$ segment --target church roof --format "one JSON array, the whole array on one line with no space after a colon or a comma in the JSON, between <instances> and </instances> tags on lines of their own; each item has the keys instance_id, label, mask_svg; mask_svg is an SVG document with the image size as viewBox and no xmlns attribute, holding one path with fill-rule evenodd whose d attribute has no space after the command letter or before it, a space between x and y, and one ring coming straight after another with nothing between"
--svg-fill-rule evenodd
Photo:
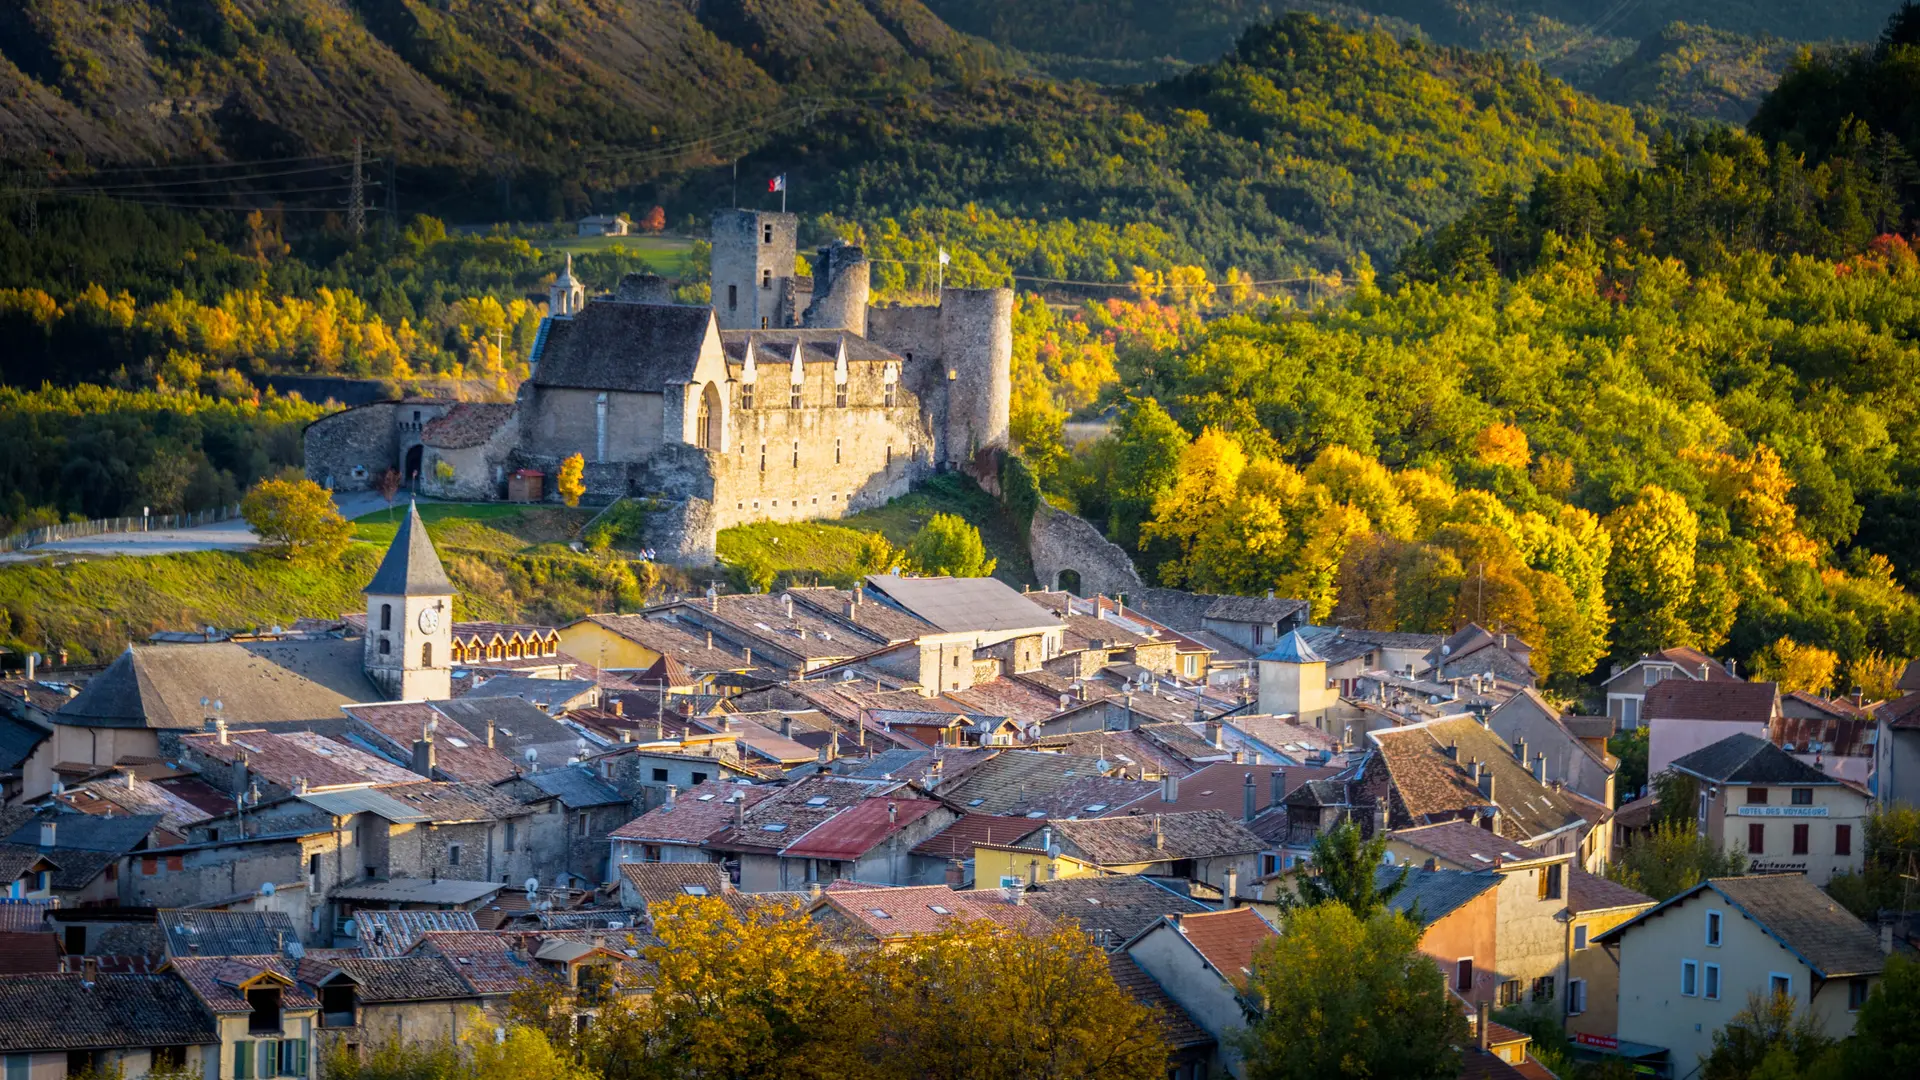
<instances>
[{"instance_id":1,"label":"church roof","mask_svg":"<svg viewBox=\"0 0 1920 1080\"><path fill-rule=\"evenodd\" d=\"M422 522L415 504L410 503L407 517L401 524L381 564L364 592L375 595L451 595L454 591Z\"/></svg>"},{"instance_id":2,"label":"church roof","mask_svg":"<svg viewBox=\"0 0 1920 1080\"><path fill-rule=\"evenodd\" d=\"M691 381L714 316L710 307L594 300L569 320L550 322L540 362L532 380L537 387L661 393L667 385Z\"/></svg>"},{"instance_id":3,"label":"church roof","mask_svg":"<svg viewBox=\"0 0 1920 1080\"><path fill-rule=\"evenodd\" d=\"M321 639L304 641L131 645L56 715L56 723L73 726L202 730L211 711L199 704L202 697L220 698L223 708L219 714L235 727L263 722L336 718L342 704L379 699L380 694L364 673L363 645L359 640Z\"/></svg>"}]
</instances>

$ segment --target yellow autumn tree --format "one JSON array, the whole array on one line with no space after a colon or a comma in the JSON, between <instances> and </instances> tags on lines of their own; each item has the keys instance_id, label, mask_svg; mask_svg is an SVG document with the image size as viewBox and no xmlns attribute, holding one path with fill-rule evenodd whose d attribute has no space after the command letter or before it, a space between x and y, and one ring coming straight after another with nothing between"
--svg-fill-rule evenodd
<instances>
[{"instance_id":1,"label":"yellow autumn tree","mask_svg":"<svg viewBox=\"0 0 1920 1080\"><path fill-rule=\"evenodd\" d=\"M1181 451L1172 488L1154 501L1151 519L1141 525L1142 544L1157 540L1172 542L1182 554L1161 567L1164 583L1178 586L1192 568L1188 565L1196 536L1203 525L1236 497L1241 474L1247 466L1247 456L1238 443L1220 430L1208 428Z\"/></svg>"},{"instance_id":2,"label":"yellow autumn tree","mask_svg":"<svg viewBox=\"0 0 1920 1080\"><path fill-rule=\"evenodd\" d=\"M576 507L585 492L583 479L585 462L582 454L575 453L563 461L556 478L556 491L568 507Z\"/></svg>"},{"instance_id":3,"label":"yellow autumn tree","mask_svg":"<svg viewBox=\"0 0 1920 1080\"><path fill-rule=\"evenodd\" d=\"M1777 683L1781 692L1825 693L1832 687L1839 660L1837 653L1827 649L1800 643L1789 637L1781 637L1753 657L1754 674L1760 679Z\"/></svg>"},{"instance_id":4,"label":"yellow autumn tree","mask_svg":"<svg viewBox=\"0 0 1920 1080\"><path fill-rule=\"evenodd\" d=\"M1766 565L1775 569L1793 563L1811 564L1819 560L1820 545L1800 532L1797 522L1797 510L1790 498L1794 485L1776 451L1763 444L1743 458L1719 451L1683 450L1682 458L1696 465L1707 484L1709 497L1718 505L1726 509L1737 534L1752 540Z\"/></svg>"},{"instance_id":5,"label":"yellow autumn tree","mask_svg":"<svg viewBox=\"0 0 1920 1080\"><path fill-rule=\"evenodd\" d=\"M1883 701L1899 696L1897 683L1907 667L1906 661L1891 657L1875 649L1855 657L1847 663L1845 685L1839 688L1848 692L1857 687L1867 701Z\"/></svg>"},{"instance_id":6,"label":"yellow autumn tree","mask_svg":"<svg viewBox=\"0 0 1920 1080\"><path fill-rule=\"evenodd\" d=\"M1506 467L1525 471L1531 459L1530 449L1526 435L1519 427L1505 423L1494 423L1481 430L1475 437L1475 454L1481 462L1489 465Z\"/></svg>"}]
</instances>

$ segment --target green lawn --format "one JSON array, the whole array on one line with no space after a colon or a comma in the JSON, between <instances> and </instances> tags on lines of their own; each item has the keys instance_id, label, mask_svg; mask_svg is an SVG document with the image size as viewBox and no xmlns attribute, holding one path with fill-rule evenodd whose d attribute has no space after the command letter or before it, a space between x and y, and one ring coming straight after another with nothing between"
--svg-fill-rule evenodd
<instances>
[{"instance_id":1,"label":"green lawn","mask_svg":"<svg viewBox=\"0 0 1920 1080\"><path fill-rule=\"evenodd\" d=\"M518 551L546 543L566 542L593 512L552 506L503 503L435 503L417 504L429 535L438 546L504 552ZM377 510L354 519L355 539L384 547L392 542L406 509L397 503L393 508Z\"/></svg>"},{"instance_id":2,"label":"green lawn","mask_svg":"<svg viewBox=\"0 0 1920 1080\"><path fill-rule=\"evenodd\" d=\"M632 235L623 237L569 237L536 241L536 245L544 251L571 252L577 254L620 250L640 256L658 270L679 269L684 258L691 249L693 241L687 238L671 236Z\"/></svg>"},{"instance_id":3,"label":"green lawn","mask_svg":"<svg viewBox=\"0 0 1920 1080\"><path fill-rule=\"evenodd\" d=\"M999 561L994 576L1017 586L1034 582L1025 539L997 501L970 481L955 474L937 474L919 488L884 505L832 522L760 523L732 527L719 532L717 548L722 561L736 566L758 555L793 582L850 583L862 538L873 532L881 533L896 547L904 547L934 513L955 513L980 529L987 552Z\"/></svg>"}]
</instances>

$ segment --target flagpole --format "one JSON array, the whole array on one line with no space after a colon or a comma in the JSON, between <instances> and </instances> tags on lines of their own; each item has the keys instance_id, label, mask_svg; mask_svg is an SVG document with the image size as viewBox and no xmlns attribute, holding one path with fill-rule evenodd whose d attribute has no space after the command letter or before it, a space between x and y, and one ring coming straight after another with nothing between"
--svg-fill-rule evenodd
<instances>
[{"instance_id":1,"label":"flagpole","mask_svg":"<svg viewBox=\"0 0 1920 1080\"><path fill-rule=\"evenodd\" d=\"M782 197L781 206L781 213L785 215L787 208L787 186L785 174L781 175L781 193Z\"/></svg>"}]
</instances>

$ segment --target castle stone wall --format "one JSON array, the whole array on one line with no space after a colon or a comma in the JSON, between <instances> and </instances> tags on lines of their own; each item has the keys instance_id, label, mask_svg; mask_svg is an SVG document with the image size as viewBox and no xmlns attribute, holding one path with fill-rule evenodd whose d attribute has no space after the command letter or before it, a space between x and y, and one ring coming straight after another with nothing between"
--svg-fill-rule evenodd
<instances>
[{"instance_id":1,"label":"castle stone wall","mask_svg":"<svg viewBox=\"0 0 1920 1080\"><path fill-rule=\"evenodd\" d=\"M1083 596L1137 594L1144 586L1131 559L1123 549L1109 541L1090 523L1079 517L1053 507L1043 497L1034 513L1029 533L1030 553L1035 576L1044 588L1060 588L1060 575L1065 571L1077 572L1080 580L1079 594Z\"/></svg>"},{"instance_id":2,"label":"castle stone wall","mask_svg":"<svg viewBox=\"0 0 1920 1080\"><path fill-rule=\"evenodd\" d=\"M399 464L399 441L397 427L397 405L390 401L353 408L324 417L309 426L304 436L306 474L308 479L337 491L369 491L375 477L389 468L397 468Z\"/></svg>"},{"instance_id":3,"label":"castle stone wall","mask_svg":"<svg viewBox=\"0 0 1920 1080\"><path fill-rule=\"evenodd\" d=\"M842 242L820 249L814 264L815 288L802 320L804 326L828 329L844 329L863 337L867 334L871 265L860 248Z\"/></svg>"},{"instance_id":4,"label":"castle stone wall","mask_svg":"<svg viewBox=\"0 0 1920 1080\"><path fill-rule=\"evenodd\" d=\"M712 222L711 285L714 308L720 329L782 328L791 324L798 223L797 215L745 210L716 210Z\"/></svg>"},{"instance_id":5,"label":"castle stone wall","mask_svg":"<svg viewBox=\"0 0 1920 1080\"><path fill-rule=\"evenodd\" d=\"M611 462L643 461L658 449L662 440L665 405L660 394L608 391L605 456L597 454L598 391L536 386L522 406L521 445L527 457L563 459L577 452L590 464L600 460Z\"/></svg>"},{"instance_id":6,"label":"castle stone wall","mask_svg":"<svg viewBox=\"0 0 1920 1080\"><path fill-rule=\"evenodd\" d=\"M1011 289L950 289L943 291L939 310L943 359L950 373L946 440L946 461L956 464L970 459L983 449L1008 445L1010 424L1010 379L1013 297Z\"/></svg>"}]
</instances>

